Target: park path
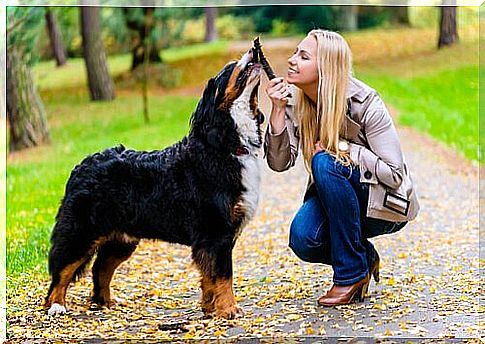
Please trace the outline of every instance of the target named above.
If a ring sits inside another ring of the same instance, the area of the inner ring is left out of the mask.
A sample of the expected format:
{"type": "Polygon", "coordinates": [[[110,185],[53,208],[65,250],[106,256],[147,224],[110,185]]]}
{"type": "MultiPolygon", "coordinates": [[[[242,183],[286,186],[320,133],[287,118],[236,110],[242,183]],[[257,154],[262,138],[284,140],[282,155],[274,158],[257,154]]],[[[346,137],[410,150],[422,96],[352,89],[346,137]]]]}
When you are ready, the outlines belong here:
{"type": "MultiPolygon", "coordinates": [[[[113,281],[113,293],[118,299],[118,305],[109,310],[90,310],[87,305],[91,284],[89,275],[68,290],[68,314],[54,319],[47,317],[40,306],[48,281],[8,301],[10,306],[30,310],[14,312],[10,319],[9,331],[16,339],[27,338],[168,339],[184,341],[190,338],[207,338],[270,337],[283,341],[293,336],[304,337],[307,342],[314,342],[315,336],[336,337],[383,337],[391,339],[406,338],[475,338],[479,336],[478,315],[484,313],[479,304],[479,219],[478,168],[445,146],[409,128],[398,127],[402,147],[416,183],[422,209],[418,219],[396,234],[372,239],[381,256],[381,282],[370,286],[370,296],[365,302],[328,309],[316,306],[316,299],[331,286],[332,271],[328,266],[301,262],[288,247],[288,227],[293,215],[301,203],[307,176],[301,160],[289,172],[273,173],[264,162],[262,197],[256,217],[245,229],[237,242],[234,252],[234,282],[237,299],[245,311],[245,316],[234,320],[203,319],[199,304],[198,273],[191,263],[189,248],[159,242],[143,242],[130,261],[121,266],[113,281]]],[[[267,55],[271,57],[277,74],[284,73],[286,58],[291,50],[294,42],[281,41],[265,44],[267,55]]],[[[263,111],[269,114],[269,105],[263,92],[263,82],[260,100],[263,111]]],[[[246,47],[235,46],[241,51],[246,47]]]]}

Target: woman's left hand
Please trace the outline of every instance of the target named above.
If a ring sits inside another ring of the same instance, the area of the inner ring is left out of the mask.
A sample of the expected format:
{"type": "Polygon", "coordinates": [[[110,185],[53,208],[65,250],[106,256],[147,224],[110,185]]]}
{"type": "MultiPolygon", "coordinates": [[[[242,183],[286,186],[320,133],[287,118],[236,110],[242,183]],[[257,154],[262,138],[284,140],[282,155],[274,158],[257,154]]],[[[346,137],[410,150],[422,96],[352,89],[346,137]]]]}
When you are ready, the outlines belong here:
{"type": "Polygon", "coordinates": [[[320,144],[320,141],[318,141],[315,143],[314,152],[313,154],[315,155],[324,149],[322,147],[320,144]]]}

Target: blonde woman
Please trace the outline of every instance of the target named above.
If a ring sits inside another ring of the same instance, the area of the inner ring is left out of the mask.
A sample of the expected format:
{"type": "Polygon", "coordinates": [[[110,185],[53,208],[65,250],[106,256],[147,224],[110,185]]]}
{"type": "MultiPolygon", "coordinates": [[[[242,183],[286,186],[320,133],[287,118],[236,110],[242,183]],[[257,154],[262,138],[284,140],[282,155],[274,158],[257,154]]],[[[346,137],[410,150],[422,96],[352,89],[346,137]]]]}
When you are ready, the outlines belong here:
{"type": "Polygon", "coordinates": [[[351,52],[347,43],[339,33],[322,30],[313,30],[299,44],[294,53],[288,60],[287,78],[276,78],[269,82],[266,92],[272,103],[271,117],[265,138],[265,151],[268,164],[274,171],[284,171],[293,166],[300,149],[310,177],[303,204],[291,222],[289,244],[294,253],[304,261],[329,264],[333,267],[333,287],[317,301],[320,305],[327,306],[347,304],[356,299],[363,301],[372,275],[377,282],[379,278],[379,255],[367,238],[397,232],[418,215],[419,207],[411,178],[402,153],[398,136],[390,115],[376,91],[352,76],[351,52]]]}

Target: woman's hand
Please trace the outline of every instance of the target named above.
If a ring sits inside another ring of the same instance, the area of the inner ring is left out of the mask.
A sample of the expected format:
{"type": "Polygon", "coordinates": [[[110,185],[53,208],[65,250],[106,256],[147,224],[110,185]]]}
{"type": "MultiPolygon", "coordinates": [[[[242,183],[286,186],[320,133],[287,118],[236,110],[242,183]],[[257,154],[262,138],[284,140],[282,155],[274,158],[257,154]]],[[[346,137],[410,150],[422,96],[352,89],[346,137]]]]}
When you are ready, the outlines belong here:
{"type": "Polygon", "coordinates": [[[283,77],[278,77],[271,80],[268,84],[266,88],[266,92],[271,101],[274,108],[279,109],[284,109],[287,103],[287,96],[289,95],[288,86],[283,77]]]}
{"type": "Polygon", "coordinates": [[[322,147],[319,140],[315,144],[314,148],[314,152],[313,154],[315,155],[324,149],[322,147]]]}
{"type": "MultiPolygon", "coordinates": [[[[320,152],[324,150],[321,144],[320,145],[320,141],[315,142],[314,151],[313,155],[315,155],[320,152]]],[[[341,150],[340,154],[348,161],[352,163],[353,163],[350,156],[350,152],[342,152],[341,150]]]]}
{"type": "Polygon", "coordinates": [[[280,78],[275,78],[269,81],[268,86],[267,84],[266,92],[272,103],[272,108],[270,118],[270,128],[272,134],[279,134],[284,130],[285,126],[285,113],[287,101],[287,97],[289,93],[287,84],[282,77],[278,77],[280,78]]]}

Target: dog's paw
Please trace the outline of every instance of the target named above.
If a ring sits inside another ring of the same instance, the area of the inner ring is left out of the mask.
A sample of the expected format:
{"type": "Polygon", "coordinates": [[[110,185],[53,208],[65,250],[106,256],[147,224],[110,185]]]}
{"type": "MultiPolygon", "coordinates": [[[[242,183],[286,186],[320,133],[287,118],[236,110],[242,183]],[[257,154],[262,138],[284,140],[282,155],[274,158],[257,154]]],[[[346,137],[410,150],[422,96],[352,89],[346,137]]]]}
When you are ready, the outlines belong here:
{"type": "Polygon", "coordinates": [[[66,308],[63,306],[57,303],[55,303],[49,308],[48,313],[49,316],[53,316],[57,314],[62,314],[66,313],[66,308]]]}
{"type": "Polygon", "coordinates": [[[115,297],[108,299],[101,297],[92,297],[91,302],[92,302],[90,308],[94,309],[109,308],[115,307],[117,304],[121,303],[121,300],[115,297]]]}
{"type": "Polygon", "coordinates": [[[234,305],[221,309],[217,309],[215,313],[216,316],[219,317],[227,319],[233,319],[239,316],[243,316],[245,314],[244,313],[243,309],[235,304],[234,305]]]}

